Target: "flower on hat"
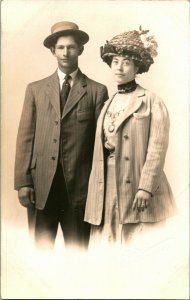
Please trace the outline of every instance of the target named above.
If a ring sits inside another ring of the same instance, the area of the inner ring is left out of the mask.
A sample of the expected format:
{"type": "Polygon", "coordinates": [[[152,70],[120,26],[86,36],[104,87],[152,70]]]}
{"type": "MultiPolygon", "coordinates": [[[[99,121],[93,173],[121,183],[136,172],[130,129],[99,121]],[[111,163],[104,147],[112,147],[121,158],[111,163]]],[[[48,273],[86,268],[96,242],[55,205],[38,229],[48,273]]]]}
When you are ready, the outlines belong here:
{"type": "Polygon", "coordinates": [[[151,57],[153,57],[157,56],[158,52],[157,54],[157,49],[158,45],[156,41],[154,36],[150,35],[152,36],[149,35],[149,30],[142,30],[142,28],[140,25],[139,32],[140,38],[143,44],[145,49],[150,53],[151,57]]]}

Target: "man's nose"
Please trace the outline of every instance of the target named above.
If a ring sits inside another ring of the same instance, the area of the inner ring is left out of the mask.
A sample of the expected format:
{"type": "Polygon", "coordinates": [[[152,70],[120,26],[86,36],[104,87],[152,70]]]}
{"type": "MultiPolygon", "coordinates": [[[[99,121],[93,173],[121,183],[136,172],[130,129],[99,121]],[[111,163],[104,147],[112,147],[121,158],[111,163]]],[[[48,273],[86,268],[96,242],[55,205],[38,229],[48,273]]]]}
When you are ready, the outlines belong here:
{"type": "Polygon", "coordinates": [[[68,55],[68,48],[66,46],[63,50],[63,55],[66,56],[68,55]]]}

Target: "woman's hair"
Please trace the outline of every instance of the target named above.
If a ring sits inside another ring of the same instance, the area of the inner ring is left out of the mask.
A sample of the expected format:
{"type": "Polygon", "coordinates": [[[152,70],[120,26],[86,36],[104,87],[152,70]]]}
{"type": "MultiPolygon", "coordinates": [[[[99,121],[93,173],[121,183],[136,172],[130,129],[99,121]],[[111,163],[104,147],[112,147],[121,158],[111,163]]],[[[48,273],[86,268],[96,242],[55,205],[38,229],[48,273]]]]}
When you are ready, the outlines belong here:
{"type": "Polygon", "coordinates": [[[153,36],[148,36],[147,34],[150,30],[142,30],[140,26],[139,32],[136,30],[125,32],[114,37],[110,41],[106,41],[106,44],[100,48],[101,53],[101,57],[110,67],[113,57],[117,55],[121,56],[125,56],[133,60],[135,65],[138,67],[138,75],[149,70],[150,65],[154,63],[153,57],[157,56],[157,43],[153,36]]]}

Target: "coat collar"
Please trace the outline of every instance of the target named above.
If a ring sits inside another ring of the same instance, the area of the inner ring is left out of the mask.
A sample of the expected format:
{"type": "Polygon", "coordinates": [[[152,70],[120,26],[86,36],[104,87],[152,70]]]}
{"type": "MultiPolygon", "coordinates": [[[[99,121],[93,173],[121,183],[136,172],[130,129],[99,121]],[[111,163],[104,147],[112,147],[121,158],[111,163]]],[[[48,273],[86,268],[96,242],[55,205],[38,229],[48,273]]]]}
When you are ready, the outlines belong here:
{"type": "MultiPolygon", "coordinates": [[[[117,132],[122,123],[130,116],[136,111],[139,109],[143,101],[143,97],[145,96],[145,90],[139,85],[137,85],[137,87],[134,93],[130,103],[125,112],[121,117],[118,122],[116,128],[116,132],[117,132]]],[[[99,118],[98,122],[98,126],[97,128],[102,132],[103,127],[103,123],[105,115],[113,99],[116,94],[115,93],[111,99],[106,101],[99,118]]]]}
{"type": "MultiPolygon", "coordinates": [[[[63,112],[62,118],[64,118],[69,112],[76,104],[86,92],[85,85],[86,87],[86,78],[84,74],[83,74],[79,69],[75,79],[69,95],[63,112]]],[[[46,93],[59,118],[61,118],[60,113],[60,87],[58,75],[56,70],[48,79],[47,85],[46,88],[46,93]]]]}
{"type": "Polygon", "coordinates": [[[57,70],[49,77],[48,76],[48,81],[46,87],[46,94],[50,101],[56,112],[60,119],[60,86],[57,70]]]}
{"type": "Polygon", "coordinates": [[[120,119],[118,120],[116,128],[116,132],[117,132],[120,126],[123,122],[124,121],[136,111],[139,109],[143,101],[143,97],[145,94],[145,93],[144,89],[140,86],[138,85],[132,97],[131,101],[124,114],[122,114],[120,119]]]}

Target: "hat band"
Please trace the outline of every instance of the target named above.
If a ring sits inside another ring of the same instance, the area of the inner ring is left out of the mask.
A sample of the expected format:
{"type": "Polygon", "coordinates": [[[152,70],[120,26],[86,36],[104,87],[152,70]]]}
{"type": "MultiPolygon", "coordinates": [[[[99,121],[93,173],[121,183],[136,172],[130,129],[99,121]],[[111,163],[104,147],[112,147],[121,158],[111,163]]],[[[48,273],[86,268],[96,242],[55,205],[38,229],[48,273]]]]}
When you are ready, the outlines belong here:
{"type": "Polygon", "coordinates": [[[109,57],[112,56],[117,55],[128,56],[132,58],[133,59],[150,63],[154,62],[153,61],[153,60],[148,52],[144,49],[136,47],[134,48],[133,46],[129,45],[128,45],[125,47],[117,47],[114,45],[108,44],[108,43],[106,44],[100,48],[101,53],[101,57],[104,58],[107,56],[109,57]]]}
{"type": "Polygon", "coordinates": [[[78,28],[72,28],[69,26],[60,26],[56,28],[52,33],[52,34],[60,31],[69,30],[78,30],[78,28]]]}

